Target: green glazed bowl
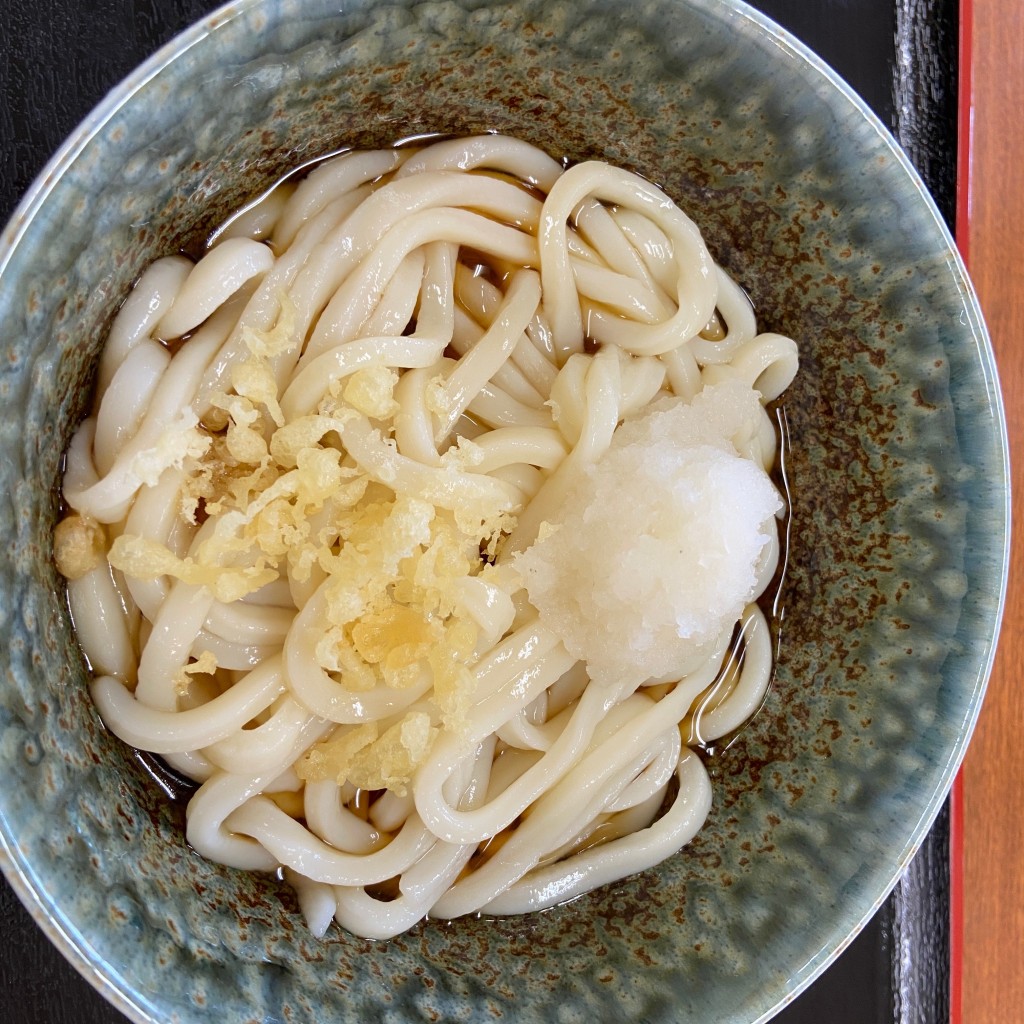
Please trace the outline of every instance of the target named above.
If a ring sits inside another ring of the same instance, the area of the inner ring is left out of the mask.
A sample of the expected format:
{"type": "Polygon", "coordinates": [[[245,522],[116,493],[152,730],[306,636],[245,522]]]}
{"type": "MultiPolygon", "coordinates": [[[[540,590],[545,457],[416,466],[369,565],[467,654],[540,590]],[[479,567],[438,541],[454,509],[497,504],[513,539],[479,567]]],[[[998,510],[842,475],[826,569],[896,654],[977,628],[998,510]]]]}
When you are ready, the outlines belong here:
{"type": "Polygon", "coordinates": [[[966,273],[920,182],[886,132],[844,84],[792,38],[737,0],[504,0],[238,0],[179,37],[128,79],[80,127],[30,191],[0,241],[0,646],[6,651],[0,688],[0,864],[43,928],[74,965],[134,1022],[372,1022],[439,1021],[750,1023],[765,1020],[823,970],[878,906],[918,848],[952,781],[980,707],[1000,620],[1007,562],[1008,480],[1005,427],[991,349],[966,273]],[[714,811],[696,841],[660,867],[538,916],[425,924],[392,942],[368,943],[334,929],[323,943],[309,937],[291,894],[274,879],[232,871],[198,858],[183,841],[183,806],[167,799],[135,754],[106,733],[92,707],[50,550],[63,448],[87,404],[93,366],[108,323],[133,280],[153,258],[190,247],[213,225],[295,165],[339,147],[381,145],[419,132],[470,133],[507,131],[573,160],[600,156],[657,180],[698,220],[715,255],[750,292],[763,324],[799,340],[802,371],[785,399],[786,472],[794,504],[776,677],[766,706],[732,746],[713,757],[714,811]]]}

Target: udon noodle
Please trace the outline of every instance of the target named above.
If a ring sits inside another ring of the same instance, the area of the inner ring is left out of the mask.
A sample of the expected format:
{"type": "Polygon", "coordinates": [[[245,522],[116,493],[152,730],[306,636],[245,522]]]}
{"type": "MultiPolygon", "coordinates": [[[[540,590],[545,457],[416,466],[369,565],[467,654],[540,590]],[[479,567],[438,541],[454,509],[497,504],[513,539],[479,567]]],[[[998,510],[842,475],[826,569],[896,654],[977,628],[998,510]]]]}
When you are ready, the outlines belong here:
{"type": "Polygon", "coordinates": [[[317,936],[335,920],[358,935],[386,939],[429,917],[519,913],[549,907],[658,863],[689,842],[708,814],[712,790],[697,747],[736,730],[763,701],[773,663],[767,626],[756,601],[777,569],[779,496],[769,479],[777,437],[764,405],[778,397],[797,371],[794,342],[758,331],[746,295],[712,259],[696,227],[656,185],[600,162],[565,167],[527,144],[497,135],[338,155],[281,184],[218,230],[197,263],[175,254],[144,272],[116,318],[99,363],[96,402],[68,449],[63,495],[70,512],[55,531],[55,552],[102,720],[124,742],[153,753],[199,785],[187,807],[187,840],[200,854],[240,870],[285,871],[317,936]]]}

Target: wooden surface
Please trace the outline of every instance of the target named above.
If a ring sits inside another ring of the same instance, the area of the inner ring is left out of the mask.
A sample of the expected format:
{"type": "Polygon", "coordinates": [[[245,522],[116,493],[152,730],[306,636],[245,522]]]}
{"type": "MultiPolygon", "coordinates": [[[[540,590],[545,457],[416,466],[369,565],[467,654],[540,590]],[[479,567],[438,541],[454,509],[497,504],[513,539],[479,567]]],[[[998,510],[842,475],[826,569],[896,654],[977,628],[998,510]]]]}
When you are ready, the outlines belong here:
{"type": "Polygon", "coordinates": [[[1015,531],[1009,591],[999,652],[983,711],[963,768],[963,842],[964,846],[962,1024],[992,1024],[1024,1021],[1024,798],[1021,784],[1024,779],[1024,687],[1024,532],[1021,515],[1024,484],[1024,280],[1024,137],[1021,132],[1021,88],[1024,84],[1024,5],[1018,0],[973,0],[973,153],[968,261],[995,346],[1007,412],[1014,480],[1015,531]]]}

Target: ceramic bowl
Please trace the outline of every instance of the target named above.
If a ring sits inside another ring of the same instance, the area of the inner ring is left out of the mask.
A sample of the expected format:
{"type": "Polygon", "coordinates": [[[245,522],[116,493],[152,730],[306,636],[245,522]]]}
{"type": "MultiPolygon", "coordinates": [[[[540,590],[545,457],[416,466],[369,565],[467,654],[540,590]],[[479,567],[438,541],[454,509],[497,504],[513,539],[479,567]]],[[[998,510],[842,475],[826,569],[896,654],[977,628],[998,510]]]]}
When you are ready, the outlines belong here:
{"type": "Polygon", "coordinates": [[[0,774],[0,860],[11,882],[56,944],[124,1013],[137,1022],[557,1021],[742,1022],[764,1020],[823,970],[883,899],[927,832],[968,742],[991,664],[1005,581],[1008,512],[1005,428],[990,346],[965,272],[921,184],[886,132],[842,83],[792,37],[732,0],[503,0],[238,0],[184,34],[129,78],[79,128],[29,193],[3,236],[0,252],[0,533],[0,774]],[[183,841],[183,807],[164,794],[136,755],[105,732],[92,707],[50,550],[63,448],[87,404],[93,366],[109,320],[133,280],[154,257],[192,247],[216,222],[297,164],[340,147],[382,145],[420,132],[471,133],[490,129],[518,135],[571,160],[600,156],[656,179],[699,221],[714,253],[747,288],[765,325],[798,339],[803,367],[785,399],[785,467],[793,504],[776,676],[766,706],[736,742],[713,756],[714,811],[696,841],[660,867],[535,917],[425,924],[388,943],[363,942],[335,929],[324,942],[309,937],[291,894],[274,879],[228,870],[197,857],[183,841]]]}

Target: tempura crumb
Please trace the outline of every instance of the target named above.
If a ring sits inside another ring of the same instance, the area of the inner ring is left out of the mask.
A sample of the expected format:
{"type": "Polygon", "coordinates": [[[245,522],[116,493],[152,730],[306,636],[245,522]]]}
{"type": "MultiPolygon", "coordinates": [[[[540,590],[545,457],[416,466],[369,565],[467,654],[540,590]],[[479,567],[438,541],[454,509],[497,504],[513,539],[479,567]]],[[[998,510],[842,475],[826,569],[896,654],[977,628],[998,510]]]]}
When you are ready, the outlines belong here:
{"type": "Polygon", "coordinates": [[[313,747],[296,766],[300,778],[309,781],[333,780],[338,782],[347,781],[358,788],[368,790],[389,789],[403,797],[416,768],[426,759],[438,731],[431,723],[429,715],[421,712],[410,712],[380,735],[376,722],[372,722],[350,729],[342,727],[327,740],[313,747]]]}
{"type": "Polygon", "coordinates": [[[343,398],[357,410],[374,419],[385,419],[394,416],[400,407],[392,395],[398,382],[398,373],[393,368],[375,365],[358,371],[349,379],[343,391],[343,398]]]}
{"type": "Polygon", "coordinates": [[[180,696],[185,696],[189,693],[193,675],[211,675],[216,672],[218,666],[214,654],[209,651],[203,651],[197,659],[182,667],[174,678],[175,692],[180,696]]]}
{"type": "Polygon", "coordinates": [[[71,514],[57,524],[54,534],[54,559],[58,572],[68,580],[79,580],[103,562],[106,548],[106,538],[103,526],[93,518],[77,514],[71,514]]]}

